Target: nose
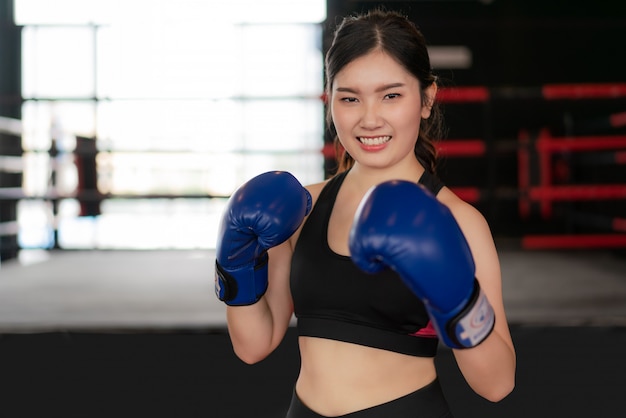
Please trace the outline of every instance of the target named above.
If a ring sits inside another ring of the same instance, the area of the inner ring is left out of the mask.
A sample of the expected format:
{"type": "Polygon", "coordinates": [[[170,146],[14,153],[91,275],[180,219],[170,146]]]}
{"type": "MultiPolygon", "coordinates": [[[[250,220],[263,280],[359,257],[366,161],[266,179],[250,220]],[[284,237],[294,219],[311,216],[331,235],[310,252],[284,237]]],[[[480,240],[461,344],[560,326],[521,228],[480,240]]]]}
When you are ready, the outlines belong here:
{"type": "Polygon", "coordinates": [[[374,129],[379,127],[382,125],[383,121],[378,104],[374,103],[368,103],[363,106],[363,111],[361,117],[361,127],[365,129],[374,129]]]}

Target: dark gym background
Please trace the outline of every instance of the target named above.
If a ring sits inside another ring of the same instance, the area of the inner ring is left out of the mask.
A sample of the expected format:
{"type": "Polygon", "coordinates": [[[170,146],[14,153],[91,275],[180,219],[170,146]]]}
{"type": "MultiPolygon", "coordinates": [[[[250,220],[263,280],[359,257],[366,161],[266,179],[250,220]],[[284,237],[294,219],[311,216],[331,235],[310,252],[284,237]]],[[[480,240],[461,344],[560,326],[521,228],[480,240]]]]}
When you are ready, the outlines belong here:
{"type": "MultiPolygon", "coordinates": [[[[617,158],[625,147],[587,159],[591,153],[560,152],[550,156],[553,186],[614,185],[617,196],[607,199],[558,200],[552,203],[548,217],[537,201],[529,201],[528,212],[522,217],[519,206],[527,191],[519,189],[517,142],[525,133],[531,142],[527,172],[534,187],[541,179],[539,157],[532,147],[546,129],[553,136],[625,136],[626,124],[607,124],[607,116],[626,112],[626,95],[619,90],[626,80],[626,3],[610,1],[485,0],[481,1],[368,1],[328,0],[328,20],[323,24],[324,48],[337,17],[381,5],[408,13],[423,31],[430,45],[466,45],[472,52],[472,67],[439,71],[444,87],[479,87],[489,93],[489,100],[443,103],[449,139],[482,139],[487,149],[470,158],[460,155],[444,156],[439,173],[450,187],[478,189],[481,197],[473,203],[487,216],[502,254],[505,271],[522,271],[505,288],[515,314],[510,324],[519,359],[516,391],[496,405],[476,397],[462,380],[450,351],[442,347],[436,363],[456,417],[622,417],[626,390],[626,310],[625,196],[619,187],[626,182],[625,164],[617,158]],[[618,86],[616,92],[573,99],[546,99],[543,86],[562,85],[618,86]],[[577,277],[581,259],[596,268],[597,277],[577,277]],[[531,273],[534,264],[552,266],[538,278],[531,273]],[[542,237],[566,237],[555,246],[542,237]],[[572,321],[558,312],[579,312],[572,321]],[[560,263],[541,264],[549,257],[560,263]],[[550,311],[550,297],[558,298],[550,311]],[[599,297],[596,289],[609,289],[599,297]]],[[[188,326],[181,324],[131,330],[99,327],[38,332],[8,331],[0,333],[0,416],[9,418],[26,417],[282,417],[290,397],[299,364],[295,332],[291,328],[280,348],[265,361],[250,367],[234,357],[224,325],[188,326]]],[[[20,119],[20,29],[12,23],[12,0],[0,0],[0,115],[20,119]]],[[[32,277],[53,278],[71,274],[55,267],[20,269],[14,265],[18,247],[15,235],[0,235],[3,265],[0,271],[0,291],[8,292],[20,280],[32,277]]],[[[21,155],[20,139],[0,134],[0,155],[21,155]]],[[[15,221],[15,202],[8,198],[0,199],[0,222],[15,221]]],[[[1,172],[0,188],[18,187],[21,181],[18,175],[1,172]]],[[[37,298],[15,292],[16,304],[37,304],[37,298]]],[[[181,278],[189,274],[180,257],[172,256],[170,266],[181,266],[181,278]]],[[[207,271],[207,289],[211,281],[211,259],[199,266],[207,271]]],[[[151,262],[146,258],[134,271],[141,275],[151,262]]],[[[171,256],[155,252],[154,261],[171,256]]],[[[95,255],[119,260],[115,254],[95,255]]],[[[333,170],[330,158],[325,169],[333,170]]],[[[89,210],[97,216],[97,205],[89,210]]]]}

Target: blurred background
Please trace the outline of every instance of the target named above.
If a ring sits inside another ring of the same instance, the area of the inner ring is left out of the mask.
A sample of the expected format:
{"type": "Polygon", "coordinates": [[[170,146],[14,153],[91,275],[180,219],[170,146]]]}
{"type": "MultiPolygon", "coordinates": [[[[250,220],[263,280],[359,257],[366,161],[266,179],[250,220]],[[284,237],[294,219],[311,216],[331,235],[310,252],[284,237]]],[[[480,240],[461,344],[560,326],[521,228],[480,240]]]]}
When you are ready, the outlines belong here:
{"type": "Polygon", "coordinates": [[[334,152],[325,125],[323,57],[340,17],[380,6],[405,12],[425,33],[433,67],[442,85],[439,95],[448,131],[439,144],[439,174],[448,186],[486,215],[501,255],[505,301],[522,365],[516,394],[497,408],[475,399],[459,378],[449,352],[443,349],[441,369],[457,416],[599,416],[598,404],[581,402],[590,397],[612,412],[625,388],[623,355],[626,337],[626,3],[610,1],[420,0],[404,1],[309,0],[0,0],[0,359],[2,391],[15,401],[7,416],[43,416],[27,409],[47,405],[46,416],[87,416],[118,412],[122,403],[132,410],[181,416],[280,416],[297,372],[296,338],[291,329],[277,355],[258,366],[244,367],[233,358],[225,328],[223,306],[215,301],[212,286],[217,223],[229,195],[244,181],[266,170],[289,170],[304,184],[321,181],[334,173],[334,152]],[[254,402],[240,403],[229,388],[243,381],[254,402]],[[546,406],[544,415],[530,407],[529,398],[546,406]],[[568,415],[558,408],[569,401],[568,415]]]}
{"type": "Polygon", "coordinates": [[[324,126],[323,83],[323,55],[338,16],[382,5],[407,13],[426,34],[434,67],[444,87],[440,95],[449,131],[439,150],[443,158],[438,172],[448,185],[486,214],[497,238],[518,240],[528,247],[624,248],[626,185],[625,153],[626,109],[624,8],[615,2],[555,1],[327,1],[323,0],[283,1],[142,1],[2,0],[0,50],[0,231],[2,260],[21,258],[49,249],[209,249],[214,246],[216,221],[228,195],[246,179],[266,170],[291,170],[304,184],[320,181],[333,172],[334,158],[324,126]]]}
{"type": "Polygon", "coordinates": [[[108,249],[211,248],[215,241],[215,224],[226,197],[245,180],[263,171],[277,169],[290,170],[304,183],[323,179],[323,131],[321,23],[326,17],[325,1],[277,2],[231,1],[22,1],[2,0],[2,132],[2,259],[13,258],[30,249],[108,249]]]}

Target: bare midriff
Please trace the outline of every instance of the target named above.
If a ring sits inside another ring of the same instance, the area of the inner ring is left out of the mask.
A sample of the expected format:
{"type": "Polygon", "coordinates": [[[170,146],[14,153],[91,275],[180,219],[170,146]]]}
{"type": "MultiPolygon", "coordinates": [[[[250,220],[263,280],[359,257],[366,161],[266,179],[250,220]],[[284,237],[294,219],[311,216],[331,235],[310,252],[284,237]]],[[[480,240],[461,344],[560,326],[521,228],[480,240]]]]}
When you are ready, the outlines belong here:
{"type": "Polygon", "coordinates": [[[339,416],[394,400],[417,390],[431,383],[437,377],[433,358],[412,356],[344,342],[312,337],[300,337],[301,370],[296,386],[296,391],[302,402],[317,413],[327,416],[339,416]]]}

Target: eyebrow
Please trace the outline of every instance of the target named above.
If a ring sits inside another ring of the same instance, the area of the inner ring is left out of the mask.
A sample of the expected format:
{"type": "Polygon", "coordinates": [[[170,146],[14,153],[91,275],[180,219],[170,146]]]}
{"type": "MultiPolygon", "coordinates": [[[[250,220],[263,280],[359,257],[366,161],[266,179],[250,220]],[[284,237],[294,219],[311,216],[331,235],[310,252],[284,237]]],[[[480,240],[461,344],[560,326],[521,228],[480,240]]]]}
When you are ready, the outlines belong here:
{"type": "MultiPolygon", "coordinates": [[[[377,92],[377,93],[391,89],[405,86],[405,84],[400,82],[396,82],[398,83],[392,83],[383,85],[379,87],[374,91],[377,92]]],[[[346,92],[355,94],[359,92],[357,91],[359,90],[348,87],[338,87],[335,91],[342,92],[346,92]]]]}

